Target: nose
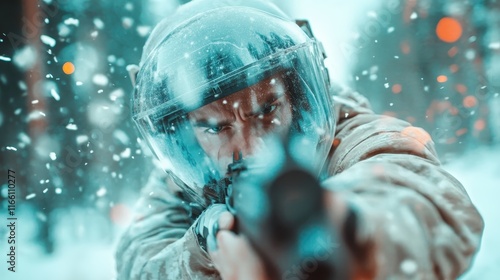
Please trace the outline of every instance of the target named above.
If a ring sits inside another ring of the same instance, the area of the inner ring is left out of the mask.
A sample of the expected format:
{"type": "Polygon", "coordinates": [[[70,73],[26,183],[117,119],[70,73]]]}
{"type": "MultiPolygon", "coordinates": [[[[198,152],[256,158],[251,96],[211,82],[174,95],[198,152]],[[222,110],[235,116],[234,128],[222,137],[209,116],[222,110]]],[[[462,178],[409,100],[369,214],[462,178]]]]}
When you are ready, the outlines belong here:
{"type": "MultiPolygon", "coordinates": [[[[241,128],[239,129],[234,129],[228,142],[222,145],[219,150],[217,155],[218,161],[218,165],[221,172],[227,172],[228,165],[235,160],[234,155],[238,155],[236,156],[239,157],[240,153],[243,158],[251,157],[256,153],[258,148],[264,143],[256,133],[250,129],[241,128]]],[[[235,159],[238,160],[239,158],[235,159]]]]}
{"type": "Polygon", "coordinates": [[[262,131],[250,125],[242,125],[236,130],[232,140],[232,152],[237,152],[235,153],[241,152],[243,157],[252,156],[259,148],[263,142],[261,138],[262,131]]]}

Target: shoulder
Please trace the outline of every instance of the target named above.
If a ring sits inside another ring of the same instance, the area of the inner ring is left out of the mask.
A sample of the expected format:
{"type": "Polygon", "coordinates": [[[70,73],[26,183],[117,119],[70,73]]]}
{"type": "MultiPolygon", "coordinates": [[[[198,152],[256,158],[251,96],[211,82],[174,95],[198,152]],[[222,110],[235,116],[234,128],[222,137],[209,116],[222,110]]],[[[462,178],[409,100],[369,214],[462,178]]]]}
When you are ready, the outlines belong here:
{"type": "Polygon", "coordinates": [[[335,115],[337,118],[337,122],[361,113],[368,114],[374,114],[371,108],[371,105],[366,97],[350,88],[338,85],[332,85],[331,90],[333,96],[335,115]]]}

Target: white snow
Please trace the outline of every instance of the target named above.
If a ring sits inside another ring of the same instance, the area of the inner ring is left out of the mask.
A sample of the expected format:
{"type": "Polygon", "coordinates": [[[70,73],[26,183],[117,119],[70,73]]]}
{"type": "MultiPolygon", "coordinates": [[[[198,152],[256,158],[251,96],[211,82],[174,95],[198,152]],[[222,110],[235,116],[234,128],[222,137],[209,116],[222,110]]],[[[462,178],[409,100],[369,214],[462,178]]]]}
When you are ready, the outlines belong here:
{"type": "Polygon", "coordinates": [[[15,53],[13,57],[13,63],[22,70],[26,70],[32,67],[36,61],[37,55],[35,50],[32,46],[28,45],[15,52],[15,53]]]}
{"type": "Polygon", "coordinates": [[[78,144],[80,145],[89,141],[87,140],[89,139],[87,135],[78,135],[76,138],[77,145],[78,144]]]}
{"type": "Polygon", "coordinates": [[[120,153],[120,157],[123,158],[129,158],[131,154],[131,149],[127,147],[124,151],[120,153]]]}
{"type": "MultiPolygon", "coordinates": [[[[4,269],[0,270],[0,279],[46,279],[40,275],[50,275],[50,280],[65,280],[70,279],[93,280],[116,279],[114,255],[114,248],[116,244],[117,236],[123,232],[124,228],[115,226],[111,228],[102,214],[94,209],[86,209],[74,207],[67,209],[56,211],[50,215],[51,220],[48,220],[48,216],[41,211],[36,211],[28,206],[20,206],[19,211],[15,212],[21,222],[16,238],[19,244],[17,248],[18,264],[18,269],[14,274],[4,269]],[[40,225],[47,221],[51,222],[51,233],[56,241],[54,245],[55,252],[50,255],[44,253],[39,244],[33,242],[38,236],[40,225]]],[[[6,220],[4,215],[1,220],[6,220]]]]}
{"type": "Polygon", "coordinates": [[[31,139],[25,132],[21,132],[18,134],[18,138],[22,143],[26,144],[30,144],[31,143],[31,139]]]}
{"type": "Polygon", "coordinates": [[[25,82],[21,80],[18,82],[18,87],[22,90],[27,90],[27,86],[25,82]]]}
{"type": "Polygon", "coordinates": [[[122,20],[122,25],[126,28],[130,28],[134,23],[134,19],[129,17],[123,17],[122,20]]]}
{"type": "Polygon", "coordinates": [[[58,34],[60,37],[64,37],[68,36],[71,32],[71,30],[67,25],[63,24],[59,24],[58,27],[58,34]]]}
{"type": "Polygon", "coordinates": [[[500,182],[500,166],[497,159],[500,158],[500,146],[492,148],[482,147],[468,152],[467,154],[445,165],[446,169],[458,179],[465,186],[470,197],[481,214],[485,222],[485,229],[479,253],[475,257],[473,266],[460,280],[492,279],[496,279],[500,273],[500,251],[497,249],[500,248],[500,222],[500,213],[498,205],[498,199],[500,196],[500,188],[498,188],[498,182],[500,182]]]}
{"type": "Polygon", "coordinates": [[[79,146],[80,145],[84,143],[87,143],[89,139],[90,138],[86,135],[80,135],[76,136],[76,142],[79,146]]]}
{"type": "Polygon", "coordinates": [[[40,38],[43,43],[51,47],[54,47],[56,44],[56,40],[53,38],[49,36],[45,35],[41,35],[40,38]]]}
{"type": "Polygon", "coordinates": [[[495,50],[500,50],[500,42],[493,42],[489,44],[488,47],[489,48],[495,50]]]}
{"type": "Polygon", "coordinates": [[[57,101],[61,100],[60,99],[60,96],[54,88],[53,87],[50,91],[51,96],[57,101]]]}
{"type": "Polygon", "coordinates": [[[475,58],[476,54],[474,50],[470,49],[468,49],[467,51],[466,49],[465,56],[467,60],[473,60],[475,58]]]}
{"type": "Polygon", "coordinates": [[[100,197],[104,196],[107,192],[107,189],[104,187],[100,187],[98,191],[96,193],[97,196],[100,197]]]}
{"type": "Polygon", "coordinates": [[[94,75],[92,80],[94,84],[98,85],[99,86],[106,86],[108,83],[109,82],[108,77],[103,74],[102,74],[99,73],[94,75]]]}
{"type": "Polygon", "coordinates": [[[66,124],[66,129],[71,130],[77,130],[78,128],[76,124],[71,123],[67,125],[66,124]]]}
{"type": "Polygon", "coordinates": [[[401,262],[400,267],[401,271],[402,271],[407,275],[411,275],[415,273],[417,271],[418,267],[417,263],[413,260],[409,259],[405,259],[405,260],[401,262]]]}
{"type": "Polygon", "coordinates": [[[104,22],[99,18],[94,18],[93,22],[96,28],[99,29],[103,29],[104,27],[104,22]]]}
{"type": "Polygon", "coordinates": [[[39,119],[43,117],[45,117],[45,113],[41,111],[37,110],[33,110],[26,118],[26,121],[29,122],[33,120],[39,119]]]}
{"type": "MultiPolygon", "coordinates": [[[[26,239],[20,253],[20,260],[27,269],[20,269],[19,274],[20,279],[36,279],[41,275],[50,275],[53,280],[74,279],[77,274],[79,279],[114,279],[114,245],[118,239],[118,235],[94,231],[105,228],[115,228],[105,219],[93,213],[89,217],[88,212],[96,209],[88,209],[75,216],[73,211],[68,211],[67,217],[61,216],[51,222],[56,228],[56,236],[61,238],[55,238],[57,249],[54,255],[45,255],[32,249],[34,245],[32,239],[26,239]],[[95,240],[87,239],[82,243],[80,238],[90,231],[94,234],[95,240]]],[[[500,245],[500,227],[498,213],[498,202],[495,198],[500,197],[498,185],[500,178],[500,167],[497,162],[500,157],[500,149],[484,149],[472,152],[446,165],[446,168],[462,181],[485,219],[486,227],[481,250],[475,260],[475,265],[461,280],[494,279],[500,274],[500,253],[498,249],[500,245]]],[[[325,47],[330,50],[339,45],[345,35],[331,36],[331,27],[336,24],[323,24],[333,21],[346,22],[346,27],[339,31],[348,34],[355,17],[346,11],[351,11],[353,6],[363,6],[356,2],[347,1],[340,3],[325,4],[321,1],[312,5],[305,1],[294,0],[290,5],[293,17],[310,18],[316,35],[321,39],[326,41],[325,47]],[[339,9],[322,9],[321,5],[332,6],[336,5],[339,9]]],[[[95,104],[89,112],[89,120],[95,112],[95,123],[102,127],[107,127],[117,121],[117,115],[106,112],[105,108],[115,109],[112,104],[95,104]]],[[[12,58],[0,56],[0,61],[11,61],[21,69],[29,69],[36,60],[36,53],[28,46],[16,52],[12,58]]],[[[342,54],[338,52],[331,52],[327,63],[331,63],[330,70],[334,77],[345,77],[342,54]]],[[[57,26],[59,36],[66,37],[74,30],[66,25],[79,26],[79,19],[70,18],[57,26]]],[[[91,70],[81,72],[92,73],[89,79],[79,78],[88,86],[91,80],[94,84],[104,86],[109,84],[108,78],[102,74],[95,75],[91,70]]],[[[408,259],[401,262],[400,269],[409,275],[418,269],[418,264],[408,259]]],[[[120,130],[115,130],[112,135],[124,145],[130,144],[129,136],[120,130]]],[[[132,150],[128,147],[118,154],[113,155],[113,160],[119,161],[130,156],[132,150]]],[[[119,89],[109,93],[109,99],[114,102],[125,96],[124,91],[119,89]]],[[[151,26],[139,25],[135,28],[139,35],[145,37],[151,30],[151,26]]],[[[43,34],[40,38],[43,43],[52,47],[56,45],[56,40],[43,34]]],[[[43,112],[35,110],[26,117],[28,121],[46,116],[43,112]]],[[[377,79],[376,68],[362,73],[373,81],[377,79]]],[[[76,140],[78,145],[88,143],[89,135],[77,135],[76,140]]],[[[94,27],[100,30],[106,26],[100,18],[93,18],[94,27]]],[[[130,18],[123,18],[122,24],[127,27],[133,27],[134,21],[130,18]]],[[[44,213],[32,211],[38,220],[48,221],[44,213]]],[[[487,47],[493,50],[500,50],[500,42],[492,42],[487,47]]],[[[57,102],[61,99],[56,89],[51,89],[50,94],[57,102]]],[[[101,186],[95,194],[100,197],[107,193],[107,189],[101,186]]],[[[116,56],[112,55],[107,57],[110,63],[118,62],[116,56]]],[[[471,59],[475,57],[474,52],[466,51],[466,58],[471,59]]],[[[76,124],[68,124],[65,129],[78,130],[76,124]]],[[[29,228],[29,219],[23,219],[23,227],[29,228]]],[[[55,152],[50,152],[49,157],[53,160],[57,159],[55,152]]],[[[387,28],[387,33],[393,33],[396,29],[392,26],[387,28]]],[[[25,197],[30,200],[37,196],[34,192],[25,197]]],[[[63,190],[59,187],[54,189],[56,194],[61,194],[63,190]]],[[[18,151],[14,146],[6,146],[7,150],[18,151]]],[[[14,115],[20,115],[23,109],[17,108],[14,115]]],[[[410,19],[418,18],[417,13],[413,12],[410,19]]],[[[118,64],[123,65],[126,61],[121,57],[118,64]]],[[[105,165],[102,172],[110,172],[109,168],[105,165]]],[[[475,42],[475,37],[471,36],[468,41],[475,42]]],[[[133,10],[133,5],[127,5],[127,9],[133,10]]],[[[113,178],[117,176],[117,172],[111,172],[113,178]]],[[[4,279],[3,275],[4,271],[0,271],[0,278],[4,279]]],[[[88,56],[86,51],[81,53],[83,57],[88,56]]],[[[142,150],[135,150],[135,154],[140,154],[142,150]]],[[[425,85],[424,90],[429,92],[429,87],[425,85]]],[[[94,37],[98,35],[98,31],[93,31],[94,37]]],[[[49,188],[44,188],[43,193],[47,193],[49,188]]],[[[83,82],[78,81],[76,85],[81,86],[83,82]]],[[[98,65],[95,59],[91,65],[98,65]]],[[[389,83],[385,83],[384,87],[389,88],[389,83]]],[[[53,0],[43,0],[48,4],[53,0]]],[[[0,126],[3,118],[0,113],[0,126]]],[[[98,93],[105,92],[99,88],[98,93]]],[[[36,231],[25,230],[24,233],[36,231]]],[[[151,152],[145,149],[146,154],[151,152]]],[[[142,143],[138,137],[137,142],[142,143]]],[[[151,2],[162,2],[157,0],[151,2]]]]}
{"type": "Polygon", "coordinates": [[[36,216],[40,221],[45,222],[47,221],[47,216],[45,214],[41,212],[37,212],[36,215],[36,216]]]}
{"type": "Polygon", "coordinates": [[[138,36],[145,37],[149,34],[152,29],[150,26],[139,25],[136,29],[138,34],[140,35],[138,36]]]}
{"type": "Polygon", "coordinates": [[[132,3],[128,2],[125,4],[125,9],[128,11],[133,11],[134,7],[132,3]]]}
{"type": "Polygon", "coordinates": [[[110,93],[109,96],[110,100],[115,101],[119,98],[120,98],[124,97],[125,93],[123,89],[121,88],[119,88],[115,90],[110,93]]]}
{"type": "Polygon", "coordinates": [[[108,129],[115,123],[119,120],[118,115],[122,112],[122,108],[117,104],[112,103],[109,101],[100,100],[89,103],[87,112],[87,116],[90,122],[95,125],[103,129],[108,129]]]}
{"type": "MultiPolygon", "coordinates": [[[[117,228],[99,215],[95,209],[65,209],[51,221],[55,228],[56,252],[52,255],[46,255],[42,253],[32,237],[26,235],[34,233],[36,224],[34,219],[44,220],[44,214],[35,212],[30,215],[34,218],[23,217],[24,234],[26,238],[22,240],[23,248],[19,253],[25,265],[29,265],[30,269],[23,269],[19,271],[20,279],[34,279],[44,271],[50,272],[51,278],[56,280],[71,279],[77,272],[80,279],[112,279],[116,277],[114,270],[114,253],[120,234],[110,234],[103,229],[117,228]]],[[[500,238],[500,229],[497,197],[500,197],[500,190],[497,185],[500,180],[500,167],[497,163],[500,156],[500,146],[494,149],[482,148],[468,153],[464,156],[456,159],[445,165],[446,169],[459,179],[463,183],[472,199],[485,219],[486,227],[482,242],[482,248],[476,257],[472,269],[459,279],[461,280],[494,279],[500,274],[500,250],[500,238]]],[[[409,258],[401,262],[400,269],[408,275],[418,271],[418,264],[409,258]]],[[[105,195],[105,188],[101,187],[96,193],[105,195]]],[[[60,187],[55,193],[61,193],[60,187]]]]}
{"type": "Polygon", "coordinates": [[[74,18],[69,18],[65,20],[64,19],[64,24],[69,25],[79,26],[79,20],[74,18]]]}

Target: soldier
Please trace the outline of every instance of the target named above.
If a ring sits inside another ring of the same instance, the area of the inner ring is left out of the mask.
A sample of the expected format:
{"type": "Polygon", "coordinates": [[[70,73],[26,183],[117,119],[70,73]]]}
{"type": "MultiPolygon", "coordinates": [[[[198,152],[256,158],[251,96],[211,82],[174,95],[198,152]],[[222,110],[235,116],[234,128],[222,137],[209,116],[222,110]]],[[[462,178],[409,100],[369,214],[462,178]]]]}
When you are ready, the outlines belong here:
{"type": "MultiPolygon", "coordinates": [[[[203,200],[203,186],[226,177],[227,168],[237,151],[246,159],[266,151],[266,138],[271,135],[286,135],[294,141],[298,158],[307,158],[325,190],[323,200],[330,226],[340,232],[340,240],[347,253],[349,279],[455,279],[468,268],[479,245],[483,229],[483,221],[461,184],[441,167],[431,139],[426,132],[403,121],[373,113],[364,97],[356,93],[332,87],[323,61],[324,55],[321,45],[307,28],[302,28],[271,3],[263,0],[242,1],[214,0],[197,0],[181,6],[175,14],[157,25],[145,46],[135,81],[133,116],[141,132],[166,172],[154,171],[139,201],[136,218],[122,238],[116,254],[118,279],[267,279],[266,264],[245,236],[233,232],[234,217],[226,211],[224,204],[207,205],[203,200]]],[[[283,279],[307,279],[311,269],[306,265],[283,272],[283,279]]]]}

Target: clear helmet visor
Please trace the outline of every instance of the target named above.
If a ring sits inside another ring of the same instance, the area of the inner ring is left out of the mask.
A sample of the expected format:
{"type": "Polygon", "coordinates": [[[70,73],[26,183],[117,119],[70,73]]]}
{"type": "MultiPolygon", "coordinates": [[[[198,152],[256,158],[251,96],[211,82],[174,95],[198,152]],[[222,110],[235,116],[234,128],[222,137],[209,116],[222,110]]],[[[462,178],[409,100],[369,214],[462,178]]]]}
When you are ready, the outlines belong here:
{"type": "MultiPolygon", "coordinates": [[[[282,38],[272,36],[280,30],[259,36],[253,33],[257,40],[241,49],[238,42],[211,43],[186,49],[179,53],[167,44],[161,44],[141,67],[134,97],[134,119],[143,135],[166,170],[170,172],[187,192],[201,195],[203,186],[210,182],[224,177],[235,152],[241,152],[244,158],[268,156],[272,151],[263,154],[268,138],[287,136],[293,140],[295,157],[313,167],[319,174],[332,144],[335,126],[332,98],[327,87],[323,58],[316,41],[310,39],[298,30],[280,33],[289,35],[282,38]],[[274,38],[272,43],[262,38],[274,38]]],[[[260,14],[256,12],[247,23],[258,21],[260,14]]],[[[286,22],[285,27],[276,24],[277,28],[291,28],[286,22]]],[[[247,40],[251,34],[243,34],[242,39],[247,40]]],[[[188,32],[204,32],[194,28],[188,32]]],[[[226,37],[238,39],[236,35],[226,37]]],[[[283,26],[282,20],[276,20],[283,26]]],[[[265,28],[254,28],[261,31],[265,28]]],[[[187,34],[176,34],[182,37],[187,34]]],[[[199,40],[192,43],[198,44],[199,40]]]]}

